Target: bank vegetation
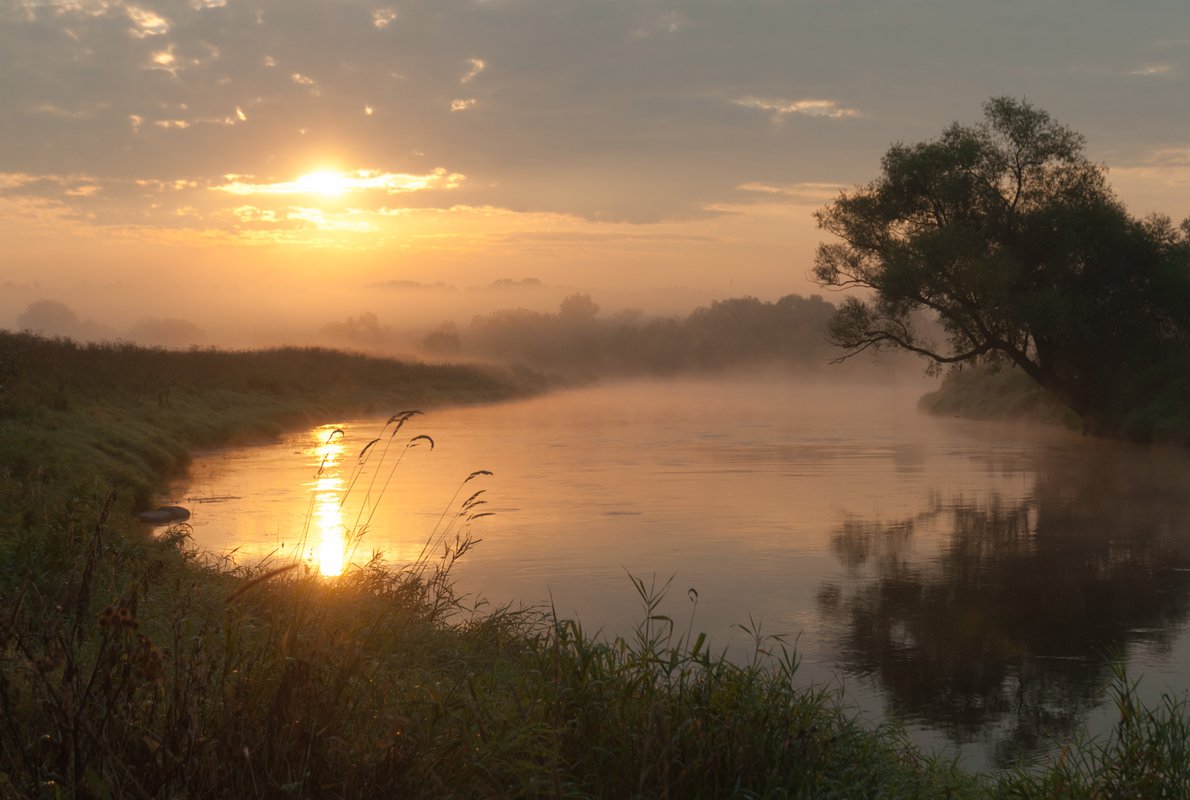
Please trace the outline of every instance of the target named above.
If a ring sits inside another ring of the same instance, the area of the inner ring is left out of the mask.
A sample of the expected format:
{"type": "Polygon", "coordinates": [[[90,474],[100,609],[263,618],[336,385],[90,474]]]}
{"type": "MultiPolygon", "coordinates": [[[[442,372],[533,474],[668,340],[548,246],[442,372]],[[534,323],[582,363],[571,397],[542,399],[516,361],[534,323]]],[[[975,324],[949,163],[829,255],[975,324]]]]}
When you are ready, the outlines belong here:
{"type": "Polygon", "coordinates": [[[798,684],[796,652],[787,643],[758,634],[752,659],[731,663],[688,624],[657,612],[667,585],[633,580],[642,610],[637,628],[624,638],[599,637],[545,609],[490,608],[455,596],[450,578],[451,557],[470,544],[466,528],[438,555],[413,564],[369,563],[329,579],[299,563],[237,564],[193,547],[184,523],[153,535],[133,518],[193,449],[274,435],[286,426],[326,421],[346,412],[386,413],[423,405],[500,399],[533,389],[511,377],[464,367],[424,367],[319,351],[171,352],[116,345],[85,346],[0,332],[0,798],[427,797],[1180,797],[1188,794],[1186,709],[1175,701],[1152,711],[1135,703],[1123,677],[1117,690],[1121,722],[1109,741],[1068,743],[1045,769],[975,777],[912,747],[895,726],[872,727],[849,715],[831,692],[798,684]]]}

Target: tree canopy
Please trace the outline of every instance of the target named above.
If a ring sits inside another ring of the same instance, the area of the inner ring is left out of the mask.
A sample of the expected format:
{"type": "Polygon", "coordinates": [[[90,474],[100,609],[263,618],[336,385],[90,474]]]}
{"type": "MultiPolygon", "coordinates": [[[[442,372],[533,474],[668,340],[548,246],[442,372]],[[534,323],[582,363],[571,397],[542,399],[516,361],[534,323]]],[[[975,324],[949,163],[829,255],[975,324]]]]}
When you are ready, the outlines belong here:
{"type": "Polygon", "coordinates": [[[951,124],[937,139],[913,145],[896,144],[884,155],[880,177],[841,196],[816,214],[819,226],[839,238],[818,248],[813,276],[826,288],[868,290],[847,298],[829,326],[829,340],[847,351],[841,359],[870,348],[900,348],[926,357],[934,368],[979,360],[1015,364],[1096,428],[1107,428],[1183,371],[1190,328],[1190,219],[1177,229],[1167,217],[1132,218],[1108,185],[1105,168],[1086,158],[1083,137],[1025,101],[998,96],[984,104],[984,121],[975,125],[951,124]],[[941,329],[924,324],[932,316],[941,329]]]}

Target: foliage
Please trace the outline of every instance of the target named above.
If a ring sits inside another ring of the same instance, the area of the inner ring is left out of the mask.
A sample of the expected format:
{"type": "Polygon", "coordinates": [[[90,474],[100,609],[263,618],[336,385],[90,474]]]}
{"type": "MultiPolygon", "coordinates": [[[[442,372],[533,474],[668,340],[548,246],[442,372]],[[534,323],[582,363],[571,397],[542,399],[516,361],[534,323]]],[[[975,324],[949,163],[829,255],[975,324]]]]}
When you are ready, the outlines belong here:
{"type": "Polygon", "coordinates": [[[349,316],[344,322],[328,322],[319,329],[321,336],[341,346],[365,351],[382,352],[393,348],[397,340],[396,332],[389,326],[382,324],[374,312],[366,311],[356,316],[349,316]]]}
{"type": "Polygon", "coordinates": [[[462,340],[467,353],[503,361],[525,363],[534,368],[570,375],[666,375],[776,365],[802,370],[812,370],[828,362],[830,351],[825,340],[826,323],[836,309],[817,295],[807,298],[791,294],[772,303],[749,297],[718,301],[698,309],[685,318],[647,318],[631,312],[600,318],[598,306],[587,296],[579,294],[564,299],[557,313],[543,313],[520,309],[499,311],[473,319],[462,340]]]}
{"type": "Polygon", "coordinates": [[[1181,798],[1190,796],[1190,709],[1185,698],[1180,700],[1168,695],[1163,697],[1161,707],[1154,709],[1143,706],[1136,698],[1136,687],[1118,667],[1113,695],[1120,717],[1111,736],[1101,741],[1080,739],[1062,748],[1054,759],[1041,770],[1016,770],[1001,777],[994,791],[996,798],[1037,798],[1071,800],[1110,798],[1181,798]]]}
{"type": "Polygon", "coordinates": [[[1097,429],[1116,430],[1125,416],[1186,368],[1190,317],[1190,224],[1176,230],[1167,218],[1133,219],[1107,186],[1104,168],[1086,159],[1083,138],[1029,103],[1001,97],[985,104],[985,122],[974,126],[951,125],[938,139],[914,145],[895,144],[882,158],[882,176],[817,212],[818,224],[841,240],[820,245],[813,274],[824,287],[870,289],[871,298],[848,297],[830,325],[830,339],[850,355],[872,347],[896,347],[927,357],[934,366],[981,360],[1011,362],[1097,429]],[[948,342],[941,344],[922,331],[918,316],[922,311],[939,320],[948,342]]]}
{"type": "Polygon", "coordinates": [[[999,367],[995,365],[973,365],[947,374],[937,389],[921,397],[917,408],[928,413],[943,416],[956,416],[974,419],[1003,419],[1061,425],[1073,429],[1080,427],[1077,415],[1059,403],[1031,378],[1015,367],[999,367]]]}
{"type": "Polygon", "coordinates": [[[145,507],[157,483],[186,467],[189,449],[274,436],[291,426],[348,412],[367,413],[397,406],[487,401],[515,396],[541,387],[535,376],[523,374],[516,379],[499,372],[460,365],[425,365],[310,348],[284,348],[247,352],[205,350],[173,351],[122,344],[85,344],[0,331],[0,464],[23,479],[32,474],[62,497],[72,496],[79,486],[92,487],[97,474],[119,491],[121,505],[145,507]]]}
{"type": "MultiPolygon", "coordinates": [[[[831,692],[796,686],[796,653],[750,625],[756,644],[752,660],[736,664],[713,652],[691,620],[684,627],[658,611],[668,585],[632,579],[641,603],[640,624],[629,637],[607,640],[544,611],[466,605],[452,591],[448,571],[467,543],[449,544],[440,562],[424,557],[407,566],[370,563],[331,580],[291,565],[236,566],[194,550],[185,524],[147,538],[117,496],[159,479],[172,460],[152,455],[162,441],[191,446],[255,434],[273,414],[288,422],[324,407],[310,391],[328,392],[330,404],[415,396],[461,399],[507,396],[514,388],[471,370],[442,371],[318,351],[177,354],[119,346],[87,347],[4,333],[0,351],[14,387],[0,433],[0,791],[3,798],[180,797],[639,797],[1045,797],[1078,780],[1095,796],[1128,796],[1128,790],[1185,790],[1186,710],[1175,703],[1156,716],[1131,703],[1129,734],[1104,747],[1089,742],[1046,771],[997,782],[973,777],[913,749],[894,726],[871,730],[844,712],[831,692]],[[1069,780],[1060,770],[1083,764],[1069,780]],[[149,393],[164,382],[171,394],[149,393]]],[[[446,527],[427,538],[427,554],[449,538],[446,527]]]]}

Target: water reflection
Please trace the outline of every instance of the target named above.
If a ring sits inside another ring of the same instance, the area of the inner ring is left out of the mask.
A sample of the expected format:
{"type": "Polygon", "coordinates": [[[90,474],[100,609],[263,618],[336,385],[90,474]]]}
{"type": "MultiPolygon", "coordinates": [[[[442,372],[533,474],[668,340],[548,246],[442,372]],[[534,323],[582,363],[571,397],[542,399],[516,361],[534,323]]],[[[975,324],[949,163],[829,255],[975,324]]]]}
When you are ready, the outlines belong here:
{"type": "Polygon", "coordinates": [[[313,483],[312,492],[313,521],[319,538],[315,552],[318,571],[325,576],[337,576],[342,574],[347,560],[348,535],[343,522],[344,482],[340,474],[340,463],[345,448],[342,443],[343,429],[333,428],[314,454],[319,460],[320,466],[313,483]]]}
{"type": "Polygon", "coordinates": [[[1111,679],[1111,664],[1140,642],[1152,650],[1168,649],[1190,612],[1190,542],[1184,517],[1187,474],[1181,459],[1160,459],[1139,451],[1098,459],[1052,451],[1038,463],[1033,490],[1022,500],[991,493],[979,499],[933,496],[919,514],[889,523],[850,518],[832,533],[831,551],[858,581],[824,583],[817,598],[821,613],[841,630],[833,644],[839,664],[848,673],[877,678],[893,716],[942,728],[954,742],[991,741],[993,760],[1003,765],[1081,727],[1085,712],[1101,703],[1111,679]],[[924,558],[914,553],[913,540],[938,528],[948,532],[939,551],[924,558]]]}
{"type": "MultiPolygon", "coordinates": [[[[434,449],[433,439],[426,434],[416,435],[404,441],[396,439],[405,423],[420,411],[404,411],[390,417],[383,425],[378,435],[365,443],[361,441],[360,430],[345,431],[357,427],[344,424],[319,426],[309,434],[318,444],[303,451],[304,462],[318,465],[312,480],[303,484],[310,496],[301,537],[294,552],[288,551],[283,543],[271,555],[298,555],[322,575],[330,577],[341,575],[349,564],[358,564],[357,551],[387,495],[393,478],[408,451],[415,448],[434,449]]],[[[389,525],[387,532],[389,540],[400,540],[399,532],[389,525]]],[[[366,560],[371,560],[378,554],[372,553],[366,560]]]]}
{"type": "MultiPolygon", "coordinates": [[[[489,466],[499,477],[490,507],[499,514],[479,520],[484,542],[451,571],[460,593],[506,603],[548,604],[592,630],[630,635],[641,611],[625,575],[676,577],[675,587],[696,587],[701,598],[694,625],[734,657],[748,658],[754,645],[736,626],[751,619],[797,643],[804,683],[840,683],[866,720],[894,715],[910,722],[910,734],[927,747],[947,746],[973,768],[984,769],[1035,747],[1045,736],[1087,723],[1095,736],[1111,729],[1113,711],[1103,695],[1110,675],[1108,651],[1117,649],[1152,701],[1163,688],[1187,689],[1190,640],[1186,630],[1190,526],[1190,458],[1185,450],[1164,452],[1032,429],[922,417],[914,412],[917,390],[838,393],[833,387],[741,382],[730,385],[693,383],[592,388],[498,406],[442,410],[393,438],[381,418],[344,422],[331,450],[320,450],[335,428],[302,433],[275,445],[215,453],[195,460],[187,486],[161,502],[192,502],[194,534],[202,546],[241,559],[318,558],[324,541],[349,570],[360,546],[396,565],[416,565],[454,546],[448,522],[464,527],[471,511],[458,518],[459,477],[489,466]],[[358,474],[360,455],[381,428],[364,473],[358,474]],[[431,454],[420,430],[430,430],[442,446],[431,454]]],[[[691,610],[679,590],[663,612],[686,619],[691,610]]]]}

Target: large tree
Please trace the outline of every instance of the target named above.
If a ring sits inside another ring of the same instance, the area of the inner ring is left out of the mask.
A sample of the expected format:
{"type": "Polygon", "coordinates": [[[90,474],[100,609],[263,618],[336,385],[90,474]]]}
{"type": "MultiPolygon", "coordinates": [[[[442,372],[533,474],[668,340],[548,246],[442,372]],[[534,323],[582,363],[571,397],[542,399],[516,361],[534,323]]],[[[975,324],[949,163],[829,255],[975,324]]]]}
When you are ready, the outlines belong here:
{"type": "Polygon", "coordinates": [[[845,349],[844,358],[872,347],[898,347],[927,357],[934,368],[978,360],[1014,363],[1095,427],[1109,427],[1172,372],[1171,360],[1184,357],[1190,307],[1188,223],[1178,230],[1165,218],[1134,219],[1108,187],[1104,168],[1085,157],[1083,137],[1026,102],[1002,97],[986,103],[984,122],[971,126],[953,124],[934,140],[913,145],[896,144],[883,156],[881,177],[842,196],[817,214],[818,225],[839,239],[819,246],[814,273],[823,287],[868,290],[847,298],[828,328],[831,341],[845,349]],[[942,327],[922,325],[923,313],[942,327]]]}

